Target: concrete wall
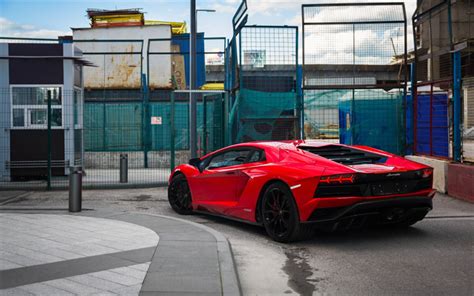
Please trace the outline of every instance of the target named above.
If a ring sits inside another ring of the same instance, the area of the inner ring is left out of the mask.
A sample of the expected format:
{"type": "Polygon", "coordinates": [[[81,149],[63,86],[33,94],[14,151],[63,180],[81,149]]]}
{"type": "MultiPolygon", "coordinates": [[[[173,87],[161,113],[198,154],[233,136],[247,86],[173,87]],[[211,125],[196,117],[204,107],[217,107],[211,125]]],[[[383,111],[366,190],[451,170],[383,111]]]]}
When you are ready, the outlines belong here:
{"type": "MultiPolygon", "coordinates": [[[[360,75],[366,77],[371,77],[378,81],[398,81],[399,65],[355,65],[355,69],[353,65],[334,65],[328,64],[326,65],[305,65],[305,75],[310,78],[315,78],[334,77],[351,79],[354,75],[354,70],[360,75]]],[[[247,67],[249,69],[244,69],[247,76],[263,76],[267,77],[282,76],[296,76],[295,65],[265,65],[265,67],[257,70],[247,67]]],[[[224,65],[206,65],[206,81],[224,81],[224,65]]]]}
{"type": "MultiPolygon", "coordinates": [[[[84,157],[84,164],[85,169],[119,169],[120,155],[123,154],[128,154],[128,167],[131,169],[144,168],[144,153],[140,151],[136,152],[85,152],[84,157]]],[[[148,168],[170,168],[170,151],[150,151],[148,154],[148,168]]],[[[187,151],[175,151],[175,165],[183,164],[188,162],[190,158],[190,152],[186,150],[187,151]]]]}
{"type": "Polygon", "coordinates": [[[434,177],[433,184],[435,189],[443,193],[447,193],[447,189],[448,167],[448,161],[436,159],[420,156],[414,156],[410,155],[405,157],[408,159],[420,163],[430,166],[434,169],[434,177]]]}
{"type": "Polygon", "coordinates": [[[448,178],[447,189],[450,196],[474,203],[474,166],[454,163],[448,165],[448,178]]]}

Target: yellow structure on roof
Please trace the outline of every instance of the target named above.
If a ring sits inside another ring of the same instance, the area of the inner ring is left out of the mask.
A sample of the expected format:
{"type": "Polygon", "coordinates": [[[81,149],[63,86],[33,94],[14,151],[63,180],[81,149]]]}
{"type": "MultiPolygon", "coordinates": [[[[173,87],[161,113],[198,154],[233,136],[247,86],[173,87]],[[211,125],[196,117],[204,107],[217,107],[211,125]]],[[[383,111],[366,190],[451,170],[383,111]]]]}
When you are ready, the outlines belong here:
{"type": "Polygon", "coordinates": [[[130,9],[109,10],[99,9],[88,9],[87,12],[89,18],[91,22],[91,28],[104,27],[117,27],[132,26],[155,25],[167,25],[171,26],[172,34],[183,34],[187,33],[187,27],[186,22],[157,21],[155,20],[145,20],[144,13],[138,8],[134,8],[130,9]]]}
{"type": "Polygon", "coordinates": [[[187,33],[187,27],[186,22],[179,22],[161,21],[149,20],[145,20],[145,25],[170,25],[172,30],[172,34],[183,34],[187,33]]]}
{"type": "Polygon", "coordinates": [[[132,9],[110,10],[92,9],[88,9],[87,12],[89,18],[91,22],[91,28],[104,27],[113,27],[136,26],[140,26],[144,25],[144,14],[138,9],[132,9]]]}
{"type": "Polygon", "coordinates": [[[205,83],[201,88],[201,90],[224,90],[224,83],[205,83]]]}

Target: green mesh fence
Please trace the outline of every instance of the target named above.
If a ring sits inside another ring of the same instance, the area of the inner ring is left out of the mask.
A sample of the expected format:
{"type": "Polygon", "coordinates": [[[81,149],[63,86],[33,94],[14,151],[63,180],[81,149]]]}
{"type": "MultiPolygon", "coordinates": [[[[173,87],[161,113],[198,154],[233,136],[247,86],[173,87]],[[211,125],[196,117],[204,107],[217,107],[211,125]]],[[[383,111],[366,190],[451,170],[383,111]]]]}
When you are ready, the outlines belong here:
{"type": "Polygon", "coordinates": [[[305,118],[304,131],[305,137],[309,139],[339,139],[339,101],[343,99],[346,96],[352,94],[352,91],[344,90],[311,90],[305,91],[304,100],[304,120],[305,118]]]}
{"type": "Polygon", "coordinates": [[[295,119],[294,112],[296,100],[296,94],[283,92],[264,92],[245,89],[241,89],[239,93],[239,124],[237,137],[242,142],[258,140],[292,139],[296,136],[296,132],[294,122],[295,119]]]}
{"type": "Polygon", "coordinates": [[[85,151],[137,151],[142,149],[142,113],[143,107],[141,103],[137,102],[131,103],[86,103],[84,106],[84,137],[85,151]]]}
{"type": "MultiPolygon", "coordinates": [[[[150,105],[151,113],[154,114],[160,115],[162,122],[160,125],[151,125],[151,150],[158,151],[171,149],[171,144],[169,140],[171,136],[170,132],[171,132],[170,126],[171,120],[170,116],[171,112],[171,103],[165,102],[161,102],[157,103],[153,102],[150,105]]],[[[175,149],[180,150],[189,149],[188,134],[189,125],[188,118],[188,104],[185,102],[176,102],[174,106],[175,110],[175,120],[174,122],[177,139],[175,143],[175,149]]]]}
{"type": "MultiPolygon", "coordinates": [[[[85,151],[100,151],[104,152],[123,151],[141,151],[146,144],[144,140],[145,126],[143,120],[143,103],[139,102],[103,103],[87,102],[84,107],[84,124],[85,128],[84,135],[85,151]]],[[[203,154],[222,147],[223,143],[223,108],[222,95],[205,95],[198,104],[197,114],[198,122],[199,146],[203,154]]],[[[171,150],[170,140],[171,108],[171,102],[150,102],[149,107],[151,116],[159,117],[161,124],[150,124],[150,137],[148,145],[151,151],[171,150]]],[[[174,103],[175,150],[189,150],[189,122],[188,118],[189,108],[189,102],[178,101],[174,103]]]]}
{"type": "Polygon", "coordinates": [[[403,153],[403,90],[393,90],[389,92],[380,89],[368,90],[317,90],[305,91],[305,136],[310,139],[321,139],[331,141],[338,141],[345,144],[356,145],[366,145],[398,154],[403,153]]]}
{"type": "Polygon", "coordinates": [[[202,96],[202,100],[198,104],[197,114],[198,120],[197,119],[198,142],[199,154],[203,155],[223,147],[224,145],[224,113],[223,94],[206,94],[202,96]]]}

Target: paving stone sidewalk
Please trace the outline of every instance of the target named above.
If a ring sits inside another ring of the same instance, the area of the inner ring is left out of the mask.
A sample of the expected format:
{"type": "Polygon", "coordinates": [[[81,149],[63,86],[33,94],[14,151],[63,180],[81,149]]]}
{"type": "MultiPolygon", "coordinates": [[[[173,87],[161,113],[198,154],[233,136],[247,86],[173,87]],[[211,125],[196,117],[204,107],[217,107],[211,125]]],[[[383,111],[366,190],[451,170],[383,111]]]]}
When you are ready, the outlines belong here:
{"type": "Polygon", "coordinates": [[[208,227],[179,219],[162,216],[102,210],[86,211],[79,214],[68,214],[62,211],[4,211],[0,210],[0,295],[188,295],[237,295],[241,294],[230,246],[222,235],[208,227]]]}

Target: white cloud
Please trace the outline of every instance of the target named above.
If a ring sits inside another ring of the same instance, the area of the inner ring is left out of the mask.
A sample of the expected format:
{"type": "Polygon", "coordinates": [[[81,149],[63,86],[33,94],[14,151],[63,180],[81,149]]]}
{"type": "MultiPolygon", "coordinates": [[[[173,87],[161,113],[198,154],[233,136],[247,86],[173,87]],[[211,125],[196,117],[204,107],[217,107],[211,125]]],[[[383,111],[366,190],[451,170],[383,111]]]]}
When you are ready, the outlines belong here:
{"type": "Polygon", "coordinates": [[[2,17],[0,17],[0,35],[6,37],[18,37],[41,38],[56,38],[62,35],[71,35],[71,32],[69,31],[49,30],[49,29],[38,28],[34,26],[26,24],[19,24],[2,17]]]}
{"type": "MultiPolygon", "coordinates": [[[[316,3],[311,1],[305,0],[248,0],[249,14],[255,14],[260,13],[271,14],[276,10],[283,11],[294,10],[300,13],[302,4],[307,4],[316,3]]],[[[324,0],[320,1],[317,1],[318,4],[323,3],[346,3],[381,2],[388,2],[385,0],[324,0]]],[[[416,0],[404,0],[405,5],[407,13],[407,18],[410,18],[413,13],[416,6],[416,0]]]]}

